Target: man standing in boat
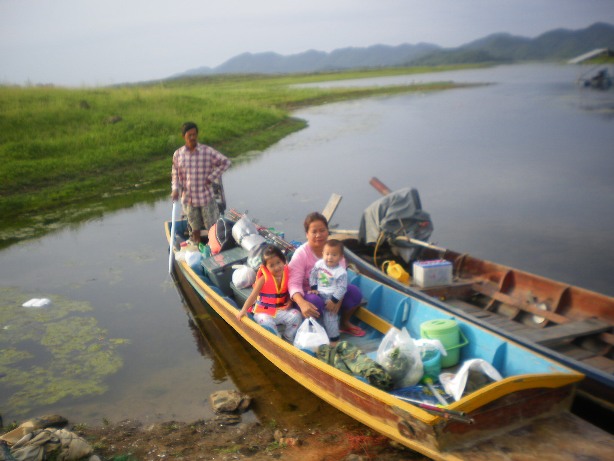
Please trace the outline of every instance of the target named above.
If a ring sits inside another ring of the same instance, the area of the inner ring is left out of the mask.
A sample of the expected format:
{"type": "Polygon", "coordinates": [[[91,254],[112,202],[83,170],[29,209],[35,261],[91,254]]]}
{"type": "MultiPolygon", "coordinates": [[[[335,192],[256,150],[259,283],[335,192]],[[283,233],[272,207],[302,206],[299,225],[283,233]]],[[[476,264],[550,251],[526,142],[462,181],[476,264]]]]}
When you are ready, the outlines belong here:
{"type": "Polygon", "coordinates": [[[172,166],[172,196],[173,201],[179,200],[180,194],[184,212],[187,216],[190,229],[192,243],[196,245],[200,244],[201,229],[207,229],[216,222],[219,216],[219,210],[214,196],[213,183],[230,167],[231,163],[229,159],[219,152],[211,147],[198,142],[198,126],[193,122],[185,122],[182,127],[182,135],[186,144],[174,152],[172,166]]]}

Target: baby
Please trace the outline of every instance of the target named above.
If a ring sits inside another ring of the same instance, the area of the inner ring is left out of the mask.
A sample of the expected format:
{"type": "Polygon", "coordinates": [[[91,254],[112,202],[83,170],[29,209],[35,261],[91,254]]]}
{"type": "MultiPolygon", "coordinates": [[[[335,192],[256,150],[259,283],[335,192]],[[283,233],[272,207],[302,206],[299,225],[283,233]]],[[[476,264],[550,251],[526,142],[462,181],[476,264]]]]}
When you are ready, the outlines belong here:
{"type": "Polygon", "coordinates": [[[323,314],[323,325],[328,335],[331,342],[335,342],[339,340],[340,331],[339,328],[339,309],[343,298],[347,290],[348,279],[346,270],[340,263],[343,257],[344,246],[340,240],[333,239],[329,239],[324,246],[322,259],[318,260],[311,271],[309,284],[311,288],[310,293],[317,293],[325,302],[325,308],[323,314]]]}

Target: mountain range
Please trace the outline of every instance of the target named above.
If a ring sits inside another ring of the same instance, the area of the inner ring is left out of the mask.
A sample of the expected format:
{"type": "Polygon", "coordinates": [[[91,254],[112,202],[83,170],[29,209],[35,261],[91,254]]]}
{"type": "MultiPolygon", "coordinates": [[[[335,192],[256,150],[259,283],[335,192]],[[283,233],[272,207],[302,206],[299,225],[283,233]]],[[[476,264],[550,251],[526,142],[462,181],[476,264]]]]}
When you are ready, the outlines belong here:
{"type": "Polygon", "coordinates": [[[311,50],[302,53],[284,56],[274,52],[252,53],[243,53],[232,58],[215,68],[199,67],[174,76],[171,78],[216,74],[269,74],[308,73],[355,69],[432,65],[479,63],[508,63],[522,61],[566,60],[597,48],[608,48],[614,51],[614,25],[600,22],[580,30],[556,29],[545,33],[533,39],[504,33],[496,33],[455,48],[443,48],[437,45],[425,43],[411,44],[402,44],[397,46],[377,45],[360,48],[352,47],[337,49],[330,52],[311,50]]]}

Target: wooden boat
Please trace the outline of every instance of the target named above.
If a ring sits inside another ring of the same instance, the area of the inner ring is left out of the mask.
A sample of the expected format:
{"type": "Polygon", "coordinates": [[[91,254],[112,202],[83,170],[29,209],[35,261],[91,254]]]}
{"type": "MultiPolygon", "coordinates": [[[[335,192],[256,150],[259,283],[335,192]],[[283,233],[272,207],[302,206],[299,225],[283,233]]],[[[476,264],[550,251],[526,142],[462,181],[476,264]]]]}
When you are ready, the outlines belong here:
{"type": "MultiPolygon", "coordinates": [[[[460,330],[469,342],[460,351],[460,360],[481,359],[490,363],[502,374],[502,379],[487,384],[444,407],[426,406],[406,401],[388,392],[375,387],[359,377],[348,374],[299,349],[248,318],[238,321],[235,315],[245,296],[245,291],[234,289],[231,282],[232,266],[246,260],[247,252],[240,247],[227,250],[191,265],[181,255],[181,242],[187,237],[185,221],[165,224],[166,235],[175,257],[172,264],[175,277],[183,289],[194,293],[192,298],[208,304],[220,317],[278,368],[301,385],[344,413],[392,439],[433,459],[452,460],[466,459],[483,460],[509,459],[522,453],[524,459],[542,459],[551,454],[553,446],[562,453],[561,459],[575,459],[581,454],[597,459],[607,459],[614,448],[614,437],[568,412],[578,383],[583,375],[465,319],[456,318],[460,330]]],[[[350,282],[361,288],[365,301],[356,316],[367,333],[363,338],[342,335],[341,340],[354,345],[367,355],[372,354],[384,335],[393,326],[408,329],[412,337],[418,337],[420,324],[435,319],[453,319],[450,313],[428,302],[394,289],[350,270],[350,282]]]]}
{"type": "MultiPolygon", "coordinates": [[[[404,292],[431,302],[459,317],[469,319],[510,339],[556,360],[586,375],[578,393],[612,412],[614,407],[614,298],[591,291],[433,245],[404,236],[400,242],[406,249],[409,244],[415,251],[411,260],[405,261],[394,247],[400,241],[393,237],[382,239],[377,246],[364,244],[353,231],[340,231],[334,236],[346,242],[346,258],[359,271],[404,292]],[[390,260],[396,261],[411,275],[414,260],[432,261],[441,260],[450,261],[452,268],[451,280],[427,287],[413,279],[409,285],[401,283],[381,270],[381,263],[390,260]]],[[[384,195],[392,192],[374,177],[370,183],[384,195]]]]}

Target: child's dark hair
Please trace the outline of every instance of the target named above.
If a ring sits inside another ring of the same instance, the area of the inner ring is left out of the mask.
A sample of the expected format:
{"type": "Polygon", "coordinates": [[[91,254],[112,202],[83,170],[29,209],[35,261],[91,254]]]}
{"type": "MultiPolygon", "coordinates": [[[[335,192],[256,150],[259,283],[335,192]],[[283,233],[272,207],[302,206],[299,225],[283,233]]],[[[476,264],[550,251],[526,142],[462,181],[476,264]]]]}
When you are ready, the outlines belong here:
{"type": "Polygon", "coordinates": [[[325,246],[327,246],[331,248],[338,248],[342,254],[344,250],[344,245],[342,241],[337,239],[328,239],[325,244],[325,246]]]}
{"type": "Polygon", "coordinates": [[[264,250],[262,254],[262,264],[266,266],[267,261],[276,256],[280,259],[285,263],[287,262],[286,257],[280,248],[274,245],[268,245],[264,250]]]}

